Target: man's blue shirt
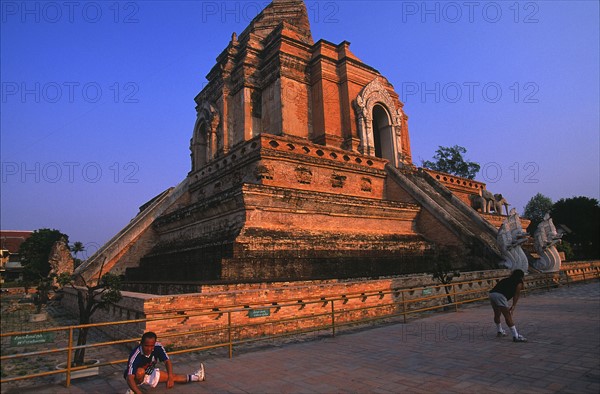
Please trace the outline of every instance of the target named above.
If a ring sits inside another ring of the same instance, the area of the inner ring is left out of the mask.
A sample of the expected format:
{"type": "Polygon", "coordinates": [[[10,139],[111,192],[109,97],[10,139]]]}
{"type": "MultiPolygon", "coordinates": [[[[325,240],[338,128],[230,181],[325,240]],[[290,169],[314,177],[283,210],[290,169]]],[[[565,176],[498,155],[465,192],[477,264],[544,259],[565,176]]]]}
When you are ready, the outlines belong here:
{"type": "Polygon", "coordinates": [[[135,375],[136,370],[139,368],[144,368],[147,375],[151,374],[154,370],[158,361],[164,362],[169,359],[169,358],[164,348],[160,342],[156,342],[153,350],[149,356],[144,356],[141,345],[133,349],[129,357],[128,364],[124,374],[125,379],[129,375],[135,375]]]}

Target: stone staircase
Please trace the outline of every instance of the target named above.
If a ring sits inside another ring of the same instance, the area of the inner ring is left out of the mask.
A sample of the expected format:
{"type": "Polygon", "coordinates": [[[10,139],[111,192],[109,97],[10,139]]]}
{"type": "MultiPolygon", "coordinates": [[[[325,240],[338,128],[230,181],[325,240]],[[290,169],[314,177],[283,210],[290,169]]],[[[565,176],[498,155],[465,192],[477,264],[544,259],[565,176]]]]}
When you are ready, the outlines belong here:
{"type": "Polygon", "coordinates": [[[489,263],[490,267],[495,267],[495,262],[502,258],[496,241],[497,229],[483,218],[479,214],[457,197],[448,189],[424,171],[402,171],[388,164],[386,169],[391,178],[410,194],[422,207],[434,216],[449,230],[468,246],[472,253],[482,257],[489,263]]]}
{"type": "Polygon", "coordinates": [[[122,257],[136,242],[139,244],[138,249],[140,254],[144,254],[150,250],[150,245],[143,246],[139,241],[142,237],[151,233],[151,227],[155,220],[171,207],[187,190],[188,183],[187,178],[174,188],[170,188],[155,197],[140,208],[140,212],[118,233],[106,243],[95,253],[75,270],[75,275],[81,275],[88,284],[93,283],[97,280],[99,275],[110,271],[117,274],[123,273],[127,267],[123,266],[122,257]]]}

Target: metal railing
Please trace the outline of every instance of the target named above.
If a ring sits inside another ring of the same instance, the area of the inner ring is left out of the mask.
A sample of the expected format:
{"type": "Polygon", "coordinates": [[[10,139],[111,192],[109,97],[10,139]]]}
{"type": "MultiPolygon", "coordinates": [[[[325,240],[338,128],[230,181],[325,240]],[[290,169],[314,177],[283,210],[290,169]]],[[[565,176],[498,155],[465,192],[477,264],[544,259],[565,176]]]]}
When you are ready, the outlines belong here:
{"type": "MultiPolygon", "coordinates": [[[[1,383],[65,374],[65,384],[69,388],[73,373],[87,369],[126,363],[128,359],[116,359],[98,363],[92,366],[72,366],[73,352],[78,349],[94,349],[118,345],[138,343],[139,336],[78,346],[74,345],[74,331],[82,328],[113,329],[118,326],[177,319],[210,318],[212,322],[220,322],[207,328],[186,330],[181,332],[159,334],[162,340],[192,335],[213,334],[226,339],[223,341],[169,351],[170,355],[203,351],[219,348],[227,348],[229,358],[233,357],[234,346],[243,344],[320,331],[330,331],[334,337],[342,327],[359,325],[386,319],[402,318],[403,323],[407,323],[407,316],[440,309],[458,309],[460,305],[488,299],[488,292],[501,278],[490,278],[421,287],[389,289],[302,300],[295,299],[249,305],[229,305],[209,310],[194,309],[165,311],[163,316],[151,318],[58,327],[24,332],[10,332],[1,334],[3,346],[11,338],[26,335],[63,332],[66,337],[66,346],[50,349],[0,356],[3,365],[8,360],[14,361],[23,358],[60,353],[65,353],[65,368],[26,374],[20,376],[8,377],[2,376],[1,383]],[[278,311],[290,308],[301,309],[315,307],[320,312],[273,319],[266,319],[276,315],[278,311]],[[254,328],[268,325],[272,327],[283,326],[282,332],[259,336],[243,335],[244,331],[250,331],[254,328]],[[265,319],[258,322],[234,323],[241,317],[245,318],[253,312],[259,311],[265,319]],[[286,325],[301,326],[296,329],[287,329],[286,325]],[[349,303],[356,304],[361,301],[360,306],[347,307],[349,303]],[[365,303],[369,298],[377,300],[370,304],[365,303]],[[304,320],[310,324],[300,324],[304,320]],[[362,314],[368,317],[357,318],[362,314]]],[[[573,270],[581,272],[565,272],[527,277],[525,294],[544,289],[549,291],[553,288],[577,282],[600,279],[600,266],[595,266],[590,270],[573,270]]]]}

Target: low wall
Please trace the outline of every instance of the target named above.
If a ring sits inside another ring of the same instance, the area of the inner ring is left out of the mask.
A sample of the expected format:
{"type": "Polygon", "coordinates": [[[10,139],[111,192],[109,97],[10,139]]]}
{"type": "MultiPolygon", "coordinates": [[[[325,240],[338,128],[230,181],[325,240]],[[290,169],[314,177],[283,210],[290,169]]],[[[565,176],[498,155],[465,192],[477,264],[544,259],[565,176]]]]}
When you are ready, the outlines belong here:
{"type": "MultiPolygon", "coordinates": [[[[201,285],[199,293],[163,296],[122,291],[123,298],[118,304],[106,310],[99,310],[94,317],[94,322],[119,321],[134,319],[152,319],[177,316],[176,319],[151,321],[112,327],[106,332],[111,338],[120,339],[140,336],[145,331],[155,331],[161,338],[162,342],[175,348],[193,345],[201,346],[226,342],[228,321],[234,326],[233,340],[269,335],[329,324],[331,311],[335,309],[337,324],[402,312],[401,306],[389,304],[423,298],[427,299],[409,305],[411,310],[442,304],[445,299],[444,288],[435,287],[439,283],[427,274],[376,279],[354,280],[335,280],[224,285],[201,285]],[[169,339],[168,334],[180,334],[187,331],[189,335],[169,339]],[[257,308],[265,315],[254,316],[248,311],[257,308]],[[305,317],[305,319],[281,322],[287,318],[305,317]],[[401,289],[415,289],[403,292],[395,291],[401,289]],[[332,298],[337,298],[332,308],[332,298]],[[348,299],[339,300],[343,296],[348,296],[348,299]]],[[[509,276],[510,270],[488,270],[463,273],[453,281],[462,291],[469,290],[471,299],[484,296],[495,283],[495,278],[509,276]],[[474,283],[461,284],[470,281],[474,283]]],[[[563,273],[572,276],[594,271],[600,269],[600,262],[563,263],[563,273]]],[[[73,289],[68,289],[63,300],[65,306],[73,311],[77,304],[73,289]]],[[[547,278],[545,274],[532,274],[527,276],[527,281],[533,285],[547,278]]]]}
{"type": "MultiPolygon", "coordinates": [[[[149,299],[153,299],[153,295],[138,293],[122,292],[122,298],[119,303],[110,305],[106,310],[98,309],[94,314],[92,318],[92,323],[125,321],[129,320],[144,319],[146,316],[144,312],[144,303],[149,299]]],[[[136,323],[110,326],[109,328],[102,330],[111,338],[116,339],[120,339],[140,336],[146,329],[146,322],[141,323],[136,323]]],[[[63,296],[61,300],[61,305],[71,313],[78,316],[78,306],[76,290],[67,287],[63,289],[63,296]]]]}
{"type": "Polygon", "coordinates": [[[37,293],[35,287],[31,287],[27,289],[27,293],[25,293],[25,288],[21,287],[3,287],[2,290],[1,294],[4,295],[20,295],[33,294],[37,293]]]}

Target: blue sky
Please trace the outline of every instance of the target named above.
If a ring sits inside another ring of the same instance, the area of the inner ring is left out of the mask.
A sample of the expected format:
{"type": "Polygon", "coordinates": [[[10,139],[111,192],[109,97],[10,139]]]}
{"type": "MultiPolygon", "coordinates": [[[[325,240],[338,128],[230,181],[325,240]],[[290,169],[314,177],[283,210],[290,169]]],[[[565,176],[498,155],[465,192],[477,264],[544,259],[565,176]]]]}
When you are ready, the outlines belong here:
{"type": "MultiPolygon", "coordinates": [[[[123,1],[37,2],[1,1],[1,229],[31,230],[46,227],[58,229],[86,245],[90,254],[122,228],[137,213],[138,207],[165,189],[182,181],[190,169],[189,144],[195,119],[194,96],[205,86],[205,77],[234,32],[240,33],[267,1],[123,1]]],[[[448,1],[306,1],[314,40],[324,39],[336,43],[348,40],[352,51],[367,64],[379,70],[391,82],[405,104],[415,164],[431,158],[439,146],[461,145],[467,148],[467,158],[483,165],[476,179],[487,183],[489,190],[502,193],[519,212],[537,191],[555,200],[582,195],[600,199],[599,38],[598,1],[448,1]]]]}

